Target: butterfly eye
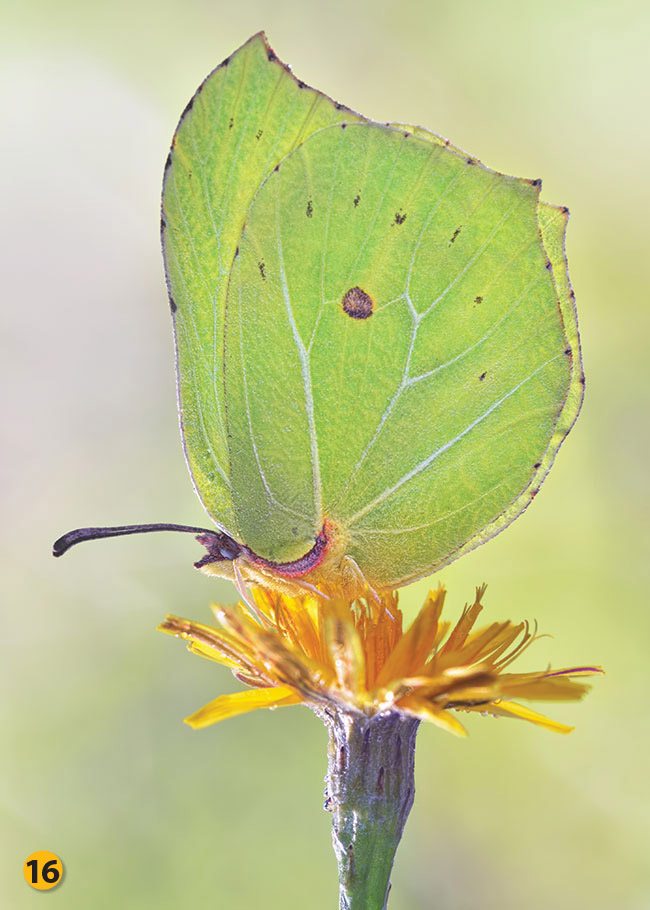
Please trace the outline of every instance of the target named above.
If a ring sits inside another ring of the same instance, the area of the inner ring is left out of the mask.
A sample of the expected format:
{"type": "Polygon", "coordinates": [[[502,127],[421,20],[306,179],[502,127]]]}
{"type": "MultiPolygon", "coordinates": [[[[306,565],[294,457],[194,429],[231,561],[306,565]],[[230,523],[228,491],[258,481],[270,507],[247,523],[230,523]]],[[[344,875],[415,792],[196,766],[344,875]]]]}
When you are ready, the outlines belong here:
{"type": "Polygon", "coordinates": [[[197,535],[196,540],[206,548],[207,552],[201,559],[194,563],[196,568],[200,568],[211,563],[223,561],[230,561],[238,557],[242,552],[241,546],[233,539],[225,534],[208,531],[197,535]]]}
{"type": "Polygon", "coordinates": [[[218,535],[217,547],[219,552],[223,559],[232,560],[236,558],[241,552],[241,548],[238,543],[226,535],[218,535]]]}

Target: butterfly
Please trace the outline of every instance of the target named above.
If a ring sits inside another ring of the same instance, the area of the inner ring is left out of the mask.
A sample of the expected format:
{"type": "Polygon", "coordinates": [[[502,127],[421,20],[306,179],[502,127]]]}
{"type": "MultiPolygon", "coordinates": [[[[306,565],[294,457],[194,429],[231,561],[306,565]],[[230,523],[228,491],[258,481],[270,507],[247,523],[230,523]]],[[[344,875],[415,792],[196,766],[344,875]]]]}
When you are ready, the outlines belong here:
{"type": "Polygon", "coordinates": [[[501,531],[528,507],[579,412],[584,386],[576,312],[563,249],[568,209],[540,202],[541,181],[509,177],[492,170],[428,130],[399,123],[377,124],[295,78],[259,33],[207,76],[182,113],[164,169],[161,235],[176,347],[179,409],[184,449],[194,485],[215,529],[166,524],[77,529],[56,541],[55,556],[81,540],[153,530],[176,530],[196,534],[207,553],[195,564],[207,573],[279,587],[335,586],[353,578],[373,590],[393,589],[429,575],[501,531]]]}

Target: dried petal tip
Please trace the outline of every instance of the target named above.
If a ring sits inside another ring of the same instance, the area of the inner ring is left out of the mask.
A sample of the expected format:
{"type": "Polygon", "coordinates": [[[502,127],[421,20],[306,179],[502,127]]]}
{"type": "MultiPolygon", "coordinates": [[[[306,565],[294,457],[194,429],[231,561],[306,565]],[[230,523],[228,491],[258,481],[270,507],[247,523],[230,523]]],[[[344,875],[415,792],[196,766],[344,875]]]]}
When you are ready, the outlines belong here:
{"type": "Polygon", "coordinates": [[[573,728],[551,720],[511,699],[550,701],[579,701],[590,687],[575,680],[604,672],[596,665],[523,673],[506,672],[510,666],[540,635],[527,623],[497,622],[475,629],[486,586],[477,588],[473,603],[466,606],[454,626],[441,618],[446,592],[441,586],[431,591],[417,617],[405,632],[396,593],[348,600],[339,596],[311,594],[293,597],[262,588],[253,588],[250,601],[232,606],[213,606],[218,628],[168,615],[158,629],[186,640],[190,651],[225,665],[251,689],[218,697],[185,720],[194,729],[249,711],[303,703],[315,709],[366,717],[394,712],[431,722],[454,734],[467,735],[457,712],[520,718],[555,732],[569,733],[573,728]]]}

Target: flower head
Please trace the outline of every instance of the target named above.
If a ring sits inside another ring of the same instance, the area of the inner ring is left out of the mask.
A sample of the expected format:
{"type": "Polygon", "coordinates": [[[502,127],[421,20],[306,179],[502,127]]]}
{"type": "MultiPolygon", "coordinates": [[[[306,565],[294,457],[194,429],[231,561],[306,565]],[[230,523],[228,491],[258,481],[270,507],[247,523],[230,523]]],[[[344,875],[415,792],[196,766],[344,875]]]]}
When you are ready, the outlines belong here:
{"type": "Polygon", "coordinates": [[[456,734],[466,734],[457,712],[470,712],[520,718],[557,732],[567,733],[574,729],[544,716],[510,699],[566,701],[581,699],[589,687],[575,679],[603,672],[599,667],[591,666],[523,673],[509,673],[510,664],[540,636],[527,623],[497,622],[475,629],[481,609],[485,586],[478,588],[473,604],[466,606],[455,625],[440,618],[446,594],[443,586],[431,591],[415,620],[405,632],[396,592],[350,600],[313,594],[290,596],[260,587],[252,589],[252,600],[232,606],[213,606],[219,628],[170,616],[158,628],[187,640],[189,650],[226,666],[251,689],[218,697],[185,720],[191,727],[200,728],[247,711],[303,703],[315,708],[367,715],[396,711],[432,722],[456,734]]]}

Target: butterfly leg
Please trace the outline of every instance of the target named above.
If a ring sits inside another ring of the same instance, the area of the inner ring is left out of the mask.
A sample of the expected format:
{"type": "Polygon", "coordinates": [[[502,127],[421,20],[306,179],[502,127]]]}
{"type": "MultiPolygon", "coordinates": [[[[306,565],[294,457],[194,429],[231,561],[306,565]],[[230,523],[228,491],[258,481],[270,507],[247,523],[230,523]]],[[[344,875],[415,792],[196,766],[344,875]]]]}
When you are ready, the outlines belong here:
{"type": "Polygon", "coordinates": [[[328,595],[321,591],[315,586],[308,582],[298,579],[292,579],[292,583],[300,587],[308,590],[321,599],[325,600],[329,600],[331,599],[328,595]]]}
{"type": "Polygon", "coordinates": [[[234,579],[234,583],[238,591],[245,603],[250,613],[263,625],[267,625],[267,621],[260,613],[247,587],[239,566],[239,559],[232,559],[232,566],[234,579]]]}
{"type": "Polygon", "coordinates": [[[378,594],[370,584],[356,561],[351,556],[345,555],[341,562],[341,569],[345,584],[350,586],[352,590],[357,591],[360,585],[364,594],[369,594],[377,603],[381,602],[378,594]]]}

